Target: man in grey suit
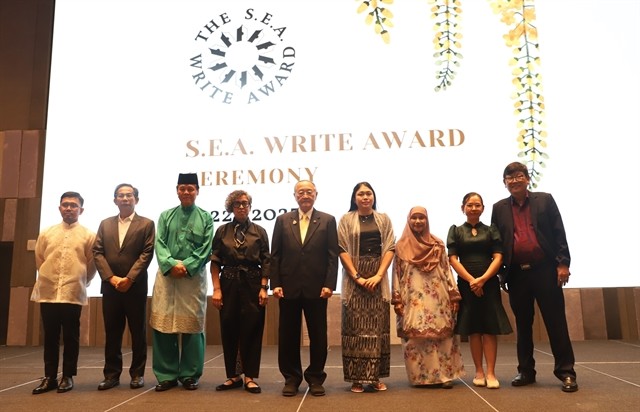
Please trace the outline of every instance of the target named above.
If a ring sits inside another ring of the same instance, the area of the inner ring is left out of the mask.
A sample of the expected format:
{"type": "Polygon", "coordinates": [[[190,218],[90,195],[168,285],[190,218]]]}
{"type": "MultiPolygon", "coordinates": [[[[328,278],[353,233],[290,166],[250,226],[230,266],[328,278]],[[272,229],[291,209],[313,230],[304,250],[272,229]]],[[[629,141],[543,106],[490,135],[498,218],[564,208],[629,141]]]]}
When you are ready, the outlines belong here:
{"type": "Polygon", "coordinates": [[[578,390],[574,368],[575,360],[566,320],[563,288],[569,281],[570,252],[561,215],[552,194],[541,192],[530,192],[528,188],[530,181],[527,165],[514,161],[503,170],[503,181],[511,196],[494,204],[491,220],[499,229],[504,245],[503,261],[508,288],[510,305],[515,316],[517,337],[518,374],[512,381],[512,386],[523,386],[535,383],[536,376],[532,327],[534,318],[534,300],[538,305],[546,327],[552,352],[555,360],[554,375],[563,382],[561,388],[563,392],[574,392],[578,390]]]}
{"type": "Polygon", "coordinates": [[[313,208],[317,195],[315,184],[307,180],[296,183],[293,195],[300,208],[277,217],[272,238],[272,260],[270,281],[274,296],[279,299],[279,339],[278,358],[279,368],[286,382],[282,391],[284,396],[293,396],[298,392],[298,388],[303,379],[307,381],[310,393],[315,396],[325,395],[323,384],[326,377],[324,369],[327,356],[327,302],[336,288],[337,278],[338,246],[336,221],[334,217],[313,208]],[[310,342],[310,363],[303,375],[300,354],[300,348],[302,313],[304,313],[310,342]]]}
{"type": "Polygon", "coordinates": [[[153,220],[135,214],[135,207],[139,201],[137,189],[128,183],[118,184],[114,192],[114,202],[119,210],[119,214],[102,221],[99,227],[93,252],[97,269],[102,280],[101,291],[103,295],[102,305],[106,337],[105,354],[104,379],[98,386],[98,390],[107,390],[118,385],[123,366],[121,346],[125,325],[128,322],[132,343],[132,360],[129,372],[131,377],[130,388],[134,389],[143,387],[147,353],[146,328],[146,311],[148,280],[147,269],[153,257],[155,236],[155,226],[153,220]]]}

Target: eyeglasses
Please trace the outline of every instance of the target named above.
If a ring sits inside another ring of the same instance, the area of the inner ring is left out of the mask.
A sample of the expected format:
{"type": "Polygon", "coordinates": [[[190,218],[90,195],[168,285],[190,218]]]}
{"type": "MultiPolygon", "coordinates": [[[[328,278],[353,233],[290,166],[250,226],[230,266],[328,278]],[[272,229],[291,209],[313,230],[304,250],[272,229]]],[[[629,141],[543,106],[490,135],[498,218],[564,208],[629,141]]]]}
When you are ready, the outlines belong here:
{"type": "Polygon", "coordinates": [[[120,193],[116,195],[116,198],[121,199],[127,198],[128,199],[134,198],[134,194],[132,193],[120,193]]]}
{"type": "Polygon", "coordinates": [[[519,182],[524,181],[527,179],[525,175],[523,174],[519,174],[515,176],[505,176],[504,178],[505,182],[510,183],[515,182],[519,182]]]}
{"type": "Polygon", "coordinates": [[[78,209],[80,206],[78,204],[74,203],[65,202],[60,204],[60,207],[64,209],[68,208],[73,209],[78,209]]]}
{"type": "Polygon", "coordinates": [[[251,204],[247,201],[235,201],[237,202],[233,202],[233,207],[236,208],[248,208],[250,205],[251,204]]]}

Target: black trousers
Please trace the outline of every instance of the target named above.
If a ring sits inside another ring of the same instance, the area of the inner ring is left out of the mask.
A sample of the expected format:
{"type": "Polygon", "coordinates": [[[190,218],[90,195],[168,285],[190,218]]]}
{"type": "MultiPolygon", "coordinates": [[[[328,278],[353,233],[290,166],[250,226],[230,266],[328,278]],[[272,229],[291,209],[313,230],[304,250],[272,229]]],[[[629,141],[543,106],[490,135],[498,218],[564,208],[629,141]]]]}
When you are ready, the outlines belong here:
{"type": "Polygon", "coordinates": [[[554,357],[554,375],[560,379],[570,376],[575,378],[576,374],[574,368],[575,360],[566,320],[563,290],[557,283],[557,273],[556,266],[550,262],[546,262],[527,270],[522,270],[519,265],[513,265],[508,276],[509,298],[511,307],[515,316],[517,332],[517,342],[518,372],[534,378],[536,374],[535,367],[533,336],[534,302],[538,304],[549,338],[551,350],[554,357]]]}
{"type": "Polygon", "coordinates": [[[102,307],[105,329],[105,365],[103,371],[104,377],[108,379],[119,379],[123,369],[122,350],[122,340],[126,323],[131,334],[132,352],[132,359],[129,371],[130,377],[144,376],[147,357],[146,318],[146,311],[147,297],[145,292],[131,289],[125,293],[119,292],[110,285],[105,285],[103,293],[102,307]]]}
{"type": "Polygon", "coordinates": [[[80,318],[82,307],[81,305],[62,303],[41,303],[40,306],[44,332],[44,371],[46,377],[56,378],[58,371],[60,344],[60,333],[62,330],[64,348],[62,370],[64,376],[71,377],[77,375],[77,367],[79,352],[80,318]]]}
{"type": "Polygon", "coordinates": [[[260,369],[262,342],[265,318],[265,307],[259,305],[259,295],[261,280],[260,276],[253,278],[242,276],[238,278],[230,279],[224,277],[220,278],[223,301],[223,305],[220,311],[221,333],[225,364],[226,374],[228,378],[234,377],[241,372],[247,377],[258,378],[260,369]],[[241,365],[241,371],[236,368],[238,355],[241,365]]]}
{"type": "Polygon", "coordinates": [[[327,332],[327,299],[317,298],[312,299],[300,298],[294,299],[280,298],[279,303],[279,335],[278,358],[279,368],[285,380],[285,384],[299,386],[303,378],[310,384],[322,384],[327,377],[324,369],[327,357],[327,347],[328,343],[327,332]],[[300,354],[302,317],[303,312],[305,317],[310,344],[310,363],[303,375],[300,354]]]}

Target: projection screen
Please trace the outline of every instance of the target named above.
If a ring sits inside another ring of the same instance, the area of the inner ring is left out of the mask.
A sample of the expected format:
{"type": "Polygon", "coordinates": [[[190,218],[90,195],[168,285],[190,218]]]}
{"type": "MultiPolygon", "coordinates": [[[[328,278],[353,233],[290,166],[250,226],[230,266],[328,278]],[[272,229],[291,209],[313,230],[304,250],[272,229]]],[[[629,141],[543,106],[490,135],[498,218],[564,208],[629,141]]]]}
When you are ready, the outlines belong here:
{"type": "MultiPolygon", "coordinates": [[[[60,221],[57,204],[64,190],[80,191],[86,202],[80,223],[96,231],[101,220],[118,212],[112,200],[116,184],[127,181],[141,190],[137,213],[156,220],[162,210],[178,205],[175,187],[179,172],[197,172],[201,186],[197,204],[212,213],[216,227],[229,220],[223,201],[232,190],[244,189],[253,196],[252,220],[271,233],[276,215],[296,207],[292,188],[298,179],[313,179],[319,191],[316,207],[339,218],[348,210],[351,192],[356,182],[369,181],[377,192],[378,210],[391,216],[396,236],[401,235],[410,207],[423,204],[428,210],[432,233],[445,239],[450,225],[464,222],[460,200],[469,191],[482,193],[486,208],[482,220],[488,224],[493,203],[509,195],[502,182],[502,171],[510,161],[525,161],[536,177],[534,190],[552,193],[563,215],[572,257],[570,287],[638,286],[638,267],[627,263],[640,249],[635,209],[638,204],[638,104],[640,66],[637,51],[639,3],[634,1],[523,1],[525,7],[513,10],[503,1],[463,1],[460,8],[443,9],[439,1],[229,1],[60,0],[56,2],[41,223],[44,228],[60,221]]],[[[89,287],[92,295],[100,294],[97,280],[89,287]]],[[[150,283],[158,266],[152,262],[150,283]]]]}

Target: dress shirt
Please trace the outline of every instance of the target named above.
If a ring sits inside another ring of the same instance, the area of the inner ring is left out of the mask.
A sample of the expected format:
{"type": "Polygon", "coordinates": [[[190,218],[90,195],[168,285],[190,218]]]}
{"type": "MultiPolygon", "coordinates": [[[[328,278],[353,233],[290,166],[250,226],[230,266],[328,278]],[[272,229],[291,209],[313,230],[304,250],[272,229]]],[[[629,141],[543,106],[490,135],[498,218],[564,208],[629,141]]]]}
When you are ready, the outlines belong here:
{"type": "Polygon", "coordinates": [[[92,250],[97,235],[77,222],[70,225],[63,222],[47,229],[40,234],[36,243],[35,257],[38,276],[31,297],[31,301],[50,303],[66,303],[82,305],[87,305],[86,289],[96,272],[92,250]]]}
{"type": "Polygon", "coordinates": [[[131,224],[132,220],[135,215],[135,211],[132,214],[128,216],[123,219],[118,214],[118,219],[119,241],[119,246],[122,247],[122,244],[128,230],[131,224]]]}
{"type": "Polygon", "coordinates": [[[532,223],[529,197],[527,196],[523,204],[519,205],[512,197],[512,209],[514,226],[513,263],[519,264],[522,263],[536,263],[544,260],[544,253],[539,243],[532,223]]]}

